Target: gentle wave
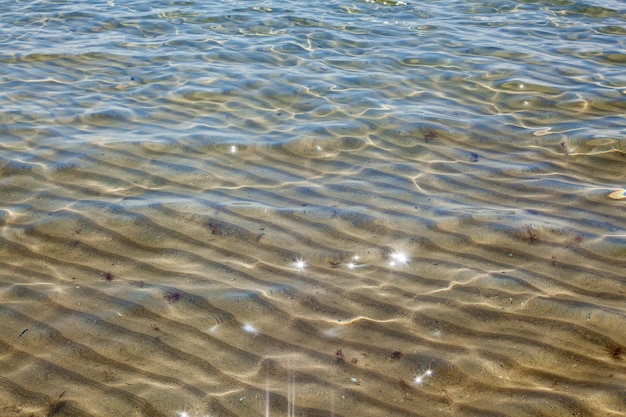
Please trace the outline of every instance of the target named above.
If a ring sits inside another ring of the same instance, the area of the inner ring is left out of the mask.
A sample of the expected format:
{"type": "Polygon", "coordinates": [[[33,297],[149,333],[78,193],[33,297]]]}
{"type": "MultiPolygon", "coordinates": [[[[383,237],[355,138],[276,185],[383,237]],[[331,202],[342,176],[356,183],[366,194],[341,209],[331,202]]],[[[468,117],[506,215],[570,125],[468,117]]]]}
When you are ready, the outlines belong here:
{"type": "Polygon", "coordinates": [[[15,3],[1,17],[3,87],[0,97],[0,415],[153,416],[444,416],[620,415],[626,412],[624,269],[626,265],[623,72],[623,9],[618,2],[473,3],[450,1],[421,5],[387,1],[290,3],[225,1],[203,5],[190,2],[109,2],[90,4],[15,3]]]}

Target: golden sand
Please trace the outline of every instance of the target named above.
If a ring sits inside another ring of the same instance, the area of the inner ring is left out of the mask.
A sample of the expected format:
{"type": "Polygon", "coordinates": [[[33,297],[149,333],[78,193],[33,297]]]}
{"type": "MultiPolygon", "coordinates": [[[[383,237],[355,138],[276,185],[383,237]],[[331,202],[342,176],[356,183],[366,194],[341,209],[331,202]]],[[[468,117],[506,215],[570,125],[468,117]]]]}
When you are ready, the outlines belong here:
{"type": "Polygon", "coordinates": [[[624,201],[605,198],[610,190],[574,187],[575,178],[610,183],[626,172],[623,154],[569,155],[559,147],[516,149],[517,156],[503,156],[502,145],[464,141],[430,130],[392,144],[346,136],[330,140],[313,138],[279,147],[212,146],[104,143],[88,158],[68,149],[32,163],[6,163],[2,168],[0,251],[0,416],[498,416],[617,416],[626,413],[626,317],[624,201]],[[71,162],[57,164],[61,154],[71,162]]]}

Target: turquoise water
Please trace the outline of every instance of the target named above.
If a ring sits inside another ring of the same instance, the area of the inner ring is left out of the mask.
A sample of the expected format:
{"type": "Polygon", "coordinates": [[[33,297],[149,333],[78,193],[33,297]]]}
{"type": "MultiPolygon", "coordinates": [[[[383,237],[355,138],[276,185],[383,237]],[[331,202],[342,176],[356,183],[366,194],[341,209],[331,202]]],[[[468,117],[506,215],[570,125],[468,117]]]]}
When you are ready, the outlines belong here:
{"type": "Polygon", "coordinates": [[[626,197],[626,4],[616,1],[436,1],[430,2],[318,1],[108,1],[13,1],[4,3],[0,18],[0,396],[0,415],[291,416],[616,416],[626,412],[626,281],[626,197]]]}

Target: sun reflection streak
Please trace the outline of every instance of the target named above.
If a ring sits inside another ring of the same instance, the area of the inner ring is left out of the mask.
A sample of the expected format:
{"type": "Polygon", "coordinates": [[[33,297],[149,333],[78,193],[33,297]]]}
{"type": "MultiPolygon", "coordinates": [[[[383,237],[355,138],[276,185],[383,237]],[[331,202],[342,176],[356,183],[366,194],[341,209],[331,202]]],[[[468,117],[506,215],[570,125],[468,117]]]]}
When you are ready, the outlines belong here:
{"type": "Polygon", "coordinates": [[[270,401],[269,382],[269,375],[266,379],[265,394],[265,417],[269,417],[270,415],[270,401]]]}
{"type": "Polygon", "coordinates": [[[296,258],[296,260],[291,264],[293,268],[294,268],[298,271],[303,271],[306,269],[307,265],[306,261],[304,259],[300,258],[296,258]]]}
{"type": "Polygon", "coordinates": [[[421,374],[416,376],[414,379],[414,384],[419,386],[420,385],[423,383],[425,378],[427,377],[431,377],[433,376],[433,372],[431,369],[427,369],[426,371],[421,374]]]}
{"type": "Polygon", "coordinates": [[[393,252],[390,254],[390,258],[389,265],[392,267],[399,266],[403,266],[408,264],[409,260],[408,256],[405,253],[401,252],[393,252]]]}
{"type": "Polygon", "coordinates": [[[288,393],[287,416],[289,417],[295,417],[295,382],[294,384],[295,379],[292,371],[289,372],[288,387],[288,393]]]}

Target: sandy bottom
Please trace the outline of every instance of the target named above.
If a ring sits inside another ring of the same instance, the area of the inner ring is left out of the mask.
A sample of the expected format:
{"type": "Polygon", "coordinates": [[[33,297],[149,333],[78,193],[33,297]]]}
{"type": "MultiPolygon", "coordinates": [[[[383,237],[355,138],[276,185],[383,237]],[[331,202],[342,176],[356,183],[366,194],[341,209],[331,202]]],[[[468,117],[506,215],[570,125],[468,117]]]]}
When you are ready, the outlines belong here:
{"type": "Polygon", "coordinates": [[[625,154],[572,155],[561,147],[507,149],[501,144],[454,139],[441,132],[424,130],[393,144],[342,136],[332,140],[309,139],[274,147],[115,143],[93,144],[93,153],[61,147],[27,162],[3,161],[0,200],[0,416],[551,416],[617,416],[626,414],[626,288],[623,274],[626,267],[625,202],[614,185],[625,178],[625,154]]]}

